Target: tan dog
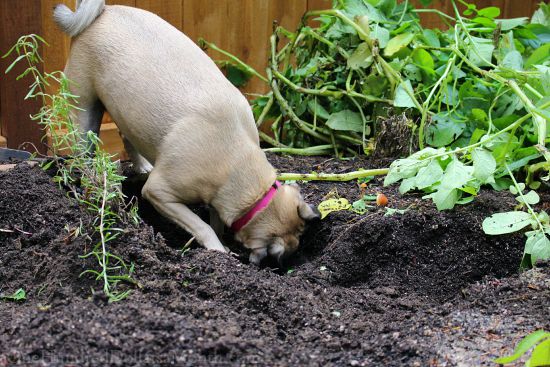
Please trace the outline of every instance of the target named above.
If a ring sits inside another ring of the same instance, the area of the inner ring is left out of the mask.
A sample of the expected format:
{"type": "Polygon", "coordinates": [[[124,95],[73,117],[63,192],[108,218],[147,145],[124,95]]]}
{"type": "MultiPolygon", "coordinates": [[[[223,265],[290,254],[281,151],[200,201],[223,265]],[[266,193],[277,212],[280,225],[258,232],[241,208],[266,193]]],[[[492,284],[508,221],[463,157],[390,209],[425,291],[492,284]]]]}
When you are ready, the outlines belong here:
{"type": "Polygon", "coordinates": [[[83,131],[98,132],[104,108],[111,114],[123,136],[126,149],[139,172],[150,172],[142,193],[158,211],[192,234],[199,243],[211,250],[226,251],[216,234],[224,224],[230,227],[251,211],[256,214],[237,229],[236,238],[251,250],[250,261],[257,264],[269,253],[278,258],[295,251],[306,220],[318,217],[318,212],[304,202],[297,187],[288,184],[274,189],[276,174],[259,145],[259,139],[251,109],[243,95],[228,81],[209,57],[185,35],[157,16],[144,10],[122,6],[105,6],[104,0],[77,0],[77,11],[73,12],[64,5],[58,5],[54,12],[55,20],[64,31],[74,37],[65,73],[73,83],[73,93],[80,96],[79,105],[84,111],[75,111],[75,117],[83,131]],[[202,202],[211,206],[211,223],[216,232],[185,205],[202,202]],[[261,200],[266,208],[258,206],[261,200]]]}

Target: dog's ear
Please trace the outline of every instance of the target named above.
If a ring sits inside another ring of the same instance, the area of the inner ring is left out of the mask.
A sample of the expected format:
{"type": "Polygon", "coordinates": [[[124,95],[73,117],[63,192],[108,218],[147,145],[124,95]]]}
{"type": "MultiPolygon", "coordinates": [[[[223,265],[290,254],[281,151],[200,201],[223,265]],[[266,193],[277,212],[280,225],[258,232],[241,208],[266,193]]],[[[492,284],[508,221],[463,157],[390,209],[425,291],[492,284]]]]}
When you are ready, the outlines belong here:
{"type": "Polygon", "coordinates": [[[298,208],[298,212],[300,217],[303,219],[307,221],[315,219],[319,219],[321,215],[317,208],[313,205],[305,203],[306,202],[301,202],[298,208]]]}

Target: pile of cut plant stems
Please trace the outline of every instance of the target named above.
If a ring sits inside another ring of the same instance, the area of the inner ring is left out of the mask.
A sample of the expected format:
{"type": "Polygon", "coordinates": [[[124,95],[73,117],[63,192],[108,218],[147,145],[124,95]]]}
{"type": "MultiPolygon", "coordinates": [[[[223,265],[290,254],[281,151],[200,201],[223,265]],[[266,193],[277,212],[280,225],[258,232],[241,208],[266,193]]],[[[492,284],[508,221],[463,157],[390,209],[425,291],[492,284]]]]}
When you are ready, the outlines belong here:
{"type": "Polygon", "coordinates": [[[515,210],[487,218],[483,226],[487,234],[498,235],[529,228],[522,267],[530,267],[538,261],[550,259],[550,220],[546,211],[535,209],[540,200],[535,190],[549,181],[550,158],[548,128],[550,121],[550,5],[542,3],[531,18],[499,19],[500,9],[496,7],[479,8],[462,0],[452,0],[452,16],[435,9],[415,9],[408,1],[384,0],[334,0],[332,9],[306,12],[295,33],[275,24],[270,40],[269,65],[264,76],[231,54],[203,40],[202,45],[225,54],[228,60],[221,63],[229,79],[241,86],[248,76],[257,76],[268,84],[269,92],[254,98],[251,102],[262,140],[273,147],[265,150],[293,154],[334,154],[339,159],[374,152],[381,119],[405,114],[410,133],[408,157],[395,160],[388,169],[368,170],[335,175],[319,173],[282,174],[280,180],[351,180],[386,174],[385,185],[401,182],[400,192],[422,191],[441,211],[473,201],[484,184],[498,190],[509,189],[519,202],[515,210]],[[446,31],[421,27],[418,13],[436,13],[448,27],[446,31]],[[266,123],[271,124],[272,135],[264,132],[266,123]]]}

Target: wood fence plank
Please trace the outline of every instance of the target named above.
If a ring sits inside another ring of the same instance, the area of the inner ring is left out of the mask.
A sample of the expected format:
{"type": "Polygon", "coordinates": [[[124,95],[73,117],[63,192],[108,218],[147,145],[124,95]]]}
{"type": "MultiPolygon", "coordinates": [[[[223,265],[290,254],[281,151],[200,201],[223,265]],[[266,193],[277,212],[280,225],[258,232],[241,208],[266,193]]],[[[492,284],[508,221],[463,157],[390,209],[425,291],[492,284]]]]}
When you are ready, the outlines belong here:
{"type": "MultiPolygon", "coordinates": [[[[73,10],[75,6],[75,0],[41,0],[42,18],[42,30],[41,35],[48,43],[50,45],[43,48],[44,72],[63,71],[70,49],[70,37],[63,33],[55,23],[53,19],[53,9],[55,5],[62,3],[68,6],[73,10]]],[[[53,84],[46,88],[49,93],[55,93],[58,86],[53,84]]]]}
{"type": "Polygon", "coordinates": [[[533,13],[538,7],[539,0],[527,0],[523,1],[513,0],[505,0],[505,9],[507,18],[526,17],[531,17],[533,13]]]}
{"type": "Polygon", "coordinates": [[[320,10],[331,9],[332,7],[332,0],[308,0],[307,5],[307,9],[310,10],[320,10]]]}
{"type": "MultiPolygon", "coordinates": [[[[243,0],[236,5],[234,1],[224,0],[184,0],[184,32],[195,41],[201,37],[211,42],[237,56],[264,75],[267,64],[269,45],[269,37],[272,32],[272,23],[275,19],[283,26],[292,29],[296,27],[307,6],[306,0],[243,0]]],[[[263,92],[267,90],[266,84],[254,77],[244,90],[248,92],[263,92]]],[[[209,52],[214,59],[221,59],[221,56],[213,52],[209,52]]]]}
{"type": "MultiPolygon", "coordinates": [[[[109,5],[123,5],[135,7],[136,5],[136,0],[106,0],[106,4],[109,5]]],[[[159,1],[165,1],[163,0],[156,0],[159,1]]]]}
{"type": "MultiPolygon", "coordinates": [[[[36,114],[40,108],[41,104],[38,100],[23,100],[28,91],[28,87],[32,82],[30,75],[18,81],[15,78],[25,70],[25,66],[22,62],[8,74],[0,77],[0,86],[2,135],[7,138],[9,148],[18,148],[25,142],[32,143],[42,153],[46,153],[46,148],[41,142],[42,132],[38,124],[28,117],[32,114],[36,114]]],[[[0,4],[0,54],[4,54],[15,44],[19,37],[26,34],[41,34],[41,4],[35,0],[2,0],[0,4]]],[[[0,72],[4,71],[14,59],[14,57],[0,59],[0,72]]],[[[33,146],[25,146],[27,150],[34,151],[33,146]]]]}
{"type": "Polygon", "coordinates": [[[145,10],[151,11],[165,20],[180,30],[184,29],[183,28],[183,0],[136,0],[136,6],[145,10]]]}

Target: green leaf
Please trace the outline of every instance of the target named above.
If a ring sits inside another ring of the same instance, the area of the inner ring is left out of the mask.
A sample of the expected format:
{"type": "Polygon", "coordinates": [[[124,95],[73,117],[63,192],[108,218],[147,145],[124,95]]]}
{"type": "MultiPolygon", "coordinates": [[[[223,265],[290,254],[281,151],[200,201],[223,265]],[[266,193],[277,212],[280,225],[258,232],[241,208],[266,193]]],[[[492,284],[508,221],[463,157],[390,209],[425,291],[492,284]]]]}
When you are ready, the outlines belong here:
{"type": "Polygon", "coordinates": [[[370,21],[377,22],[386,22],[387,19],[382,12],[374,7],[370,4],[365,2],[362,0],[342,0],[339,2],[343,3],[343,11],[349,18],[353,19],[357,16],[367,15],[370,21]]]}
{"type": "Polygon", "coordinates": [[[374,28],[371,34],[371,38],[376,39],[378,40],[379,48],[382,49],[386,48],[390,38],[390,34],[389,30],[377,24],[374,28]]]}
{"type": "Polygon", "coordinates": [[[492,7],[488,7],[478,10],[478,16],[480,16],[493,19],[494,18],[498,17],[500,14],[500,10],[498,7],[490,6],[492,7]]]}
{"type": "Polygon", "coordinates": [[[511,212],[497,213],[485,219],[482,226],[485,233],[491,235],[497,235],[511,233],[518,231],[526,227],[532,223],[533,217],[529,213],[518,211],[511,212]]]}
{"type": "Polygon", "coordinates": [[[456,189],[440,188],[438,191],[428,196],[432,198],[432,199],[436,205],[437,209],[440,211],[452,209],[456,204],[459,199],[458,190],[456,189]]]}
{"type": "Polygon", "coordinates": [[[427,71],[433,71],[434,67],[434,62],[432,57],[429,52],[423,49],[417,49],[413,52],[412,57],[415,63],[422,68],[427,71]]]}
{"type": "Polygon", "coordinates": [[[496,169],[496,162],[491,152],[485,149],[481,148],[477,148],[472,152],[473,168],[474,166],[473,176],[477,179],[482,183],[486,183],[492,179],[494,180],[493,175],[496,169]]]}
{"type": "Polygon", "coordinates": [[[550,333],[548,333],[543,330],[538,330],[523,338],[518,344],[515,349],[513,355],[507,357],[503,357],[495,359],[494,362],[500,364],[507,364],[515,361],[523,355],[540,341],[550,337],[550,333]]]}
{"type": "Polygon", "coordinates": [[[348,67],[354,70],[363,69],[368,68],[373,62],[373,56],[371,51],[367,43],[363,42],[358,46],[348,60],[348,67]]]}
{"type": "Polygon", "coordinates": [[[406,80],[396,88],[394,100],[394,106],[396,107],[409,108],[416,107],[413,100],[407,92],[405,88],[406,88],[410,91],[413,91],[412,85],[410,80],[406,80]]]}
{"type": "Polygon", "coordinates": [[[510,185],[509,190],[513,195],[518,195],[519,193],[524,191],[526,186],[524,183],[520,183],[518,184],[519,192],[515,185],[510,185]]]}
{"type": "Polygon", "coordinates": [[[384,56],[389,57],[393,56],[396,53],[411,43],[415,36],[413,33],[407,32],[398,35],[389,40],[388,44],[384,50],[384,56]]]}
{"type": "Polygon", "coordinates": [[[362,199],[356,201],[352,204],[351,209],[352,211],[358,214],[364,214],[367,210],[367,206],[364,200],[362,199]]]}
{"type": "Polygon", "coordinates": [[[0,299],[2,299],[14,301],[22,301],[26,299],[26,293],[24,289],[22,287],[14,292],[14,294],[6,296],[2,295],[0,295],[0,299]]]}
{"type": "Polygon", "coordinates": [[[494,28],[496,27],[496,23],[491,19],[484,17],[476,17],[471,20],[471,21],[478,24],[485,26],[485,27],[494,28]]]}
{"type": "Polygon", "coordinates": [[[539,9],[536,10],[533,15],[531,21],[532,24],[541,24],[550,27],[550,6],[541,2],[539,5],[539,9]]]}
{"type": "Polygon", "coordinates": [[[508,52],[504,58],[502,62],[502,66],[505,67],[516,70],[520,71],[523,70],[523,58],[520,52],[516,51],[517,50],[513,50],[509,52],[508,52]]]}
{"type": "Polygon", "coordinates": [[[448,165],[442,178],[440,186],[449,189],[460,188],[473,179],[472,172],[474,168],[464,165],[458,158],[454,157],[452,162],[448,165]]]}
{"type": "Polygon", "coordinates": [[[241,68],[228,63],[225,67],[227,79],[236,87],[241,87],[247,84],[250,79],[252,75],[241,68]]]}
{"type": "Polygon", "coordinates": [[[314,100],[310,100],[309,102],[308,100],[308,109],[312,115],[317,115],[318,118],[322,118],[324,120],[328,120],[330,116],[330,115],[326,109],[318,102],[314,100]]]}
{"type": "Polygon", "coordinates": [[[472,43],[468,45],[468,49],[467,56],[472,63],[477,66],[488,66],[492,59],[492,55],[494,50],[494,46],[492,40],[476,37],[471,37],[472,43]]]}
{"type": "Polygon", "coordinates": [[[525,63],[525,69],[527,69],[534,65],[539,64],[543,64],[544,62],[545,61],[550,59],[550,43],[548,43],[544,45],[535,50],[527,60],[525,63]]]}
{"type": "Polygon", "coordinates": [[[475,197],[476,196],[469,196],[462,198],[455,203],[458,204],[463,205],[468,204],[474,201],[475,197]]]}
{"type": "Polygon", "coordinates": [[[522,18],[502,19],[495,19],[496,24],[501,24],[501,30],[502,32],[510,30],[515,28],[521,25],[527,24],[529,18],[525,17],[520,17],[522,18]]]}
{"type": "Polygon", "coordinates": [[[363,122],[360,114],[349,110],[345,110],[331,114],[326,124],[329,127],[334,130],[348,131],[352,131],[362,133],[363,131],[363,122]]]}
{"type": "Polygon", "coordinates": [[[516,200],[521,203],[526,203],[530,205],[534,205],[540,202],[540,198],[538,194],[534,191],[532,190],[527,193],[517,197],[516,196],[516,200]]]}
{"type": "Polygon", "coordinates": [[[424,29],[422,35],[422,37],[425,42],[428,46],[435,47],[439,47],[441,46],[438,35],[433,30],[429,29],[424,29]]]}
{"type": "Polygon", "coordinates": [[[321,219],[324,219],[329,213],[337,211],[345,210],[349,209],[351,205],[350,205],[348,200],[343,198],[338,199],[332,199],[326,200],[322,202],[318,205],[318,209],[321,214],[321,219]]]}
{"type": "Polygon", "coordinates": [[[436,159],[433,159],[428,166],[421,168],[418,172],[415,182],[416,187],[421,190],[429,187],[433,185],[437,182],[441,180],[444,172],[439,163],[436,159]]]}
{"type": "Polygon", "coordinates": [[[533,351],[531,355],[529,366],[532,367],[537,367],[550,366],[550,339],[547,339],[536,346],[533,351]]]}
{"type": "Polygon", "coordinates": [[[416,175],[420,168],[427,166],[431,161],[430,157],[445,152],[445,148],[437,149],[429,147],[410,155],[410,157],[402,159],[398,159],[392,162],[389,168],[389,171],[384,180],[384,186],[386,186],[407,178],[413,177],[416,175]]]}
{"type": "Polygon", "coordinates": [[[503,129],[507,127],[520,118],[520,116],[514,114],[510,115],[503,116],[499,118],[493,119],[493,123],[499,130],[503,129]]]}
{"type": "Polygon", "coordinates": [[[432,121],[427,130],[426,141],[430,146],[440,147],[447,146],[455,140],[462,134],[466,127],[465,121],[455,121],[446,113],[440,113],[432,116],[432,121]]]}
{"type": "Polygon", "coordinates": [[[539,259],[545,260],[550,258],[550,242],[544,232],[539,230],[526,233],[527,238],[524,253],[531,255],[532,262],[533,264],[539,259]]]}
{"type": "Polygon", "coordinates": [[[473,118],[477,121],[486,123],[488,121],[488,117],[486,112],[485,111],[485,110],[478,108],[474,108],[471,110],[471,114],[473,118]]]}
{"type": "Polygon", "coordinates": [[[458,104],[459,100],[459,92],[452,85],[448,84],[444,90],[443,88],[442,95],[442,102],[448,105],[449,106],[455,106],[458,104]]]}
{"type": "Polygon", "coordinates": [[[382,96],[388,87],[388,81],[386,77],[382,75],[376,74],[370,74],[365,80],[362,90],[364,94],[373,96],[377,97],[382,96]]]}
{"type": "Polygon", "coordinates": [[[411,177],[403,180],[399,188],[399,192],[402,194],[404,194],[408,192],[416,187],[416,177],[411,177]]]}

